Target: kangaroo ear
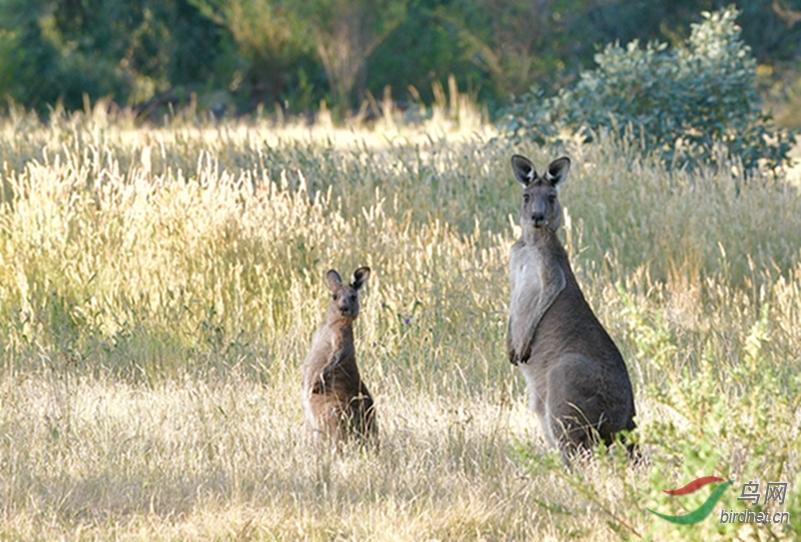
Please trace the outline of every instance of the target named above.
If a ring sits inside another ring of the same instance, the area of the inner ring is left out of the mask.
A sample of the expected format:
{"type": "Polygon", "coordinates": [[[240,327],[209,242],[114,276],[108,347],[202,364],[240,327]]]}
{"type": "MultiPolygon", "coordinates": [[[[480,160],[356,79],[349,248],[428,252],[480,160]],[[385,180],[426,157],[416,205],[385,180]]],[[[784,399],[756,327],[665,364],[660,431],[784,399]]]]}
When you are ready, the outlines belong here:
{"type": "Polygon", "coordinates": [[[549,164],[545,174],[545,179],[549,181],[551,185],[555,187],[564,181],[566,178],[570,168],[570,160],[566,157],[562,157],[555,160],[549,164]]]}
{"type": "Polygon", "coordinates": [[[371,272],[370,268],[365,266],[366,267],[361,267],[355,270],[351,279],[351,284],[357,291],[361,289],[364,285],[369,277],[371,272]]]}
{"type": "Polygon", "coordinates": [[[513,172],[516,180],[525,186],[528,186],[537,176],[535,168],[532,162],[528,159],[520,155],[513,155],[511,160],[513,172]]]}
{"type": "Polygon", "coordinates": [[[329,289],[333,292],[337,290],[341,287],[342,283],[341,277],[336,270],[331,269],[327,272],[326,277],[327,282],[329,289]]]}

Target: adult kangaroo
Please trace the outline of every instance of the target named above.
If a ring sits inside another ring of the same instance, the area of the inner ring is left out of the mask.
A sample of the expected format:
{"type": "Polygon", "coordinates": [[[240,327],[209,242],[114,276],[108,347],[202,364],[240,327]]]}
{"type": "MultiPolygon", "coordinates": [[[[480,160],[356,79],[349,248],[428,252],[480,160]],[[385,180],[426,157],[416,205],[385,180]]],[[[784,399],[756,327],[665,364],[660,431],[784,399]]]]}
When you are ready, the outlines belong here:
{"type": "Polygon", "coordinates": [[[567,254],[556,234],[563,219],[556,188],[566,179],[571,161],[564,156],[550,163],[542,176],[538,175],[531,160],[516,154],[511,160],[514,176],[523,186],[520,220],[523,235],[512,245],[509,268],[512,290],[506,343],[510,362],[519,367],[526,380],[532,409],[536,412],[547,440],[561,451],[565,464],[577,451],[590,449],[597,437],[610,445],[618,431],[635,429],[635,412],[632,389],[626,366],[618,349],[585,300],[570,266],[567,254]]]}
{"type": "Polygon", "coordinates": [[[327,272],[326,278],[331,298],[325,317],[313,336],[311,349],[303,364],[302,401],[307,428],[314,434],[326,437],[338,443],[353,437],[363,443],[369,441],[377,444],[378,432],[373,400],[359,373],[356,361],[353,332],[353,323],[359,313],[359,292],[366,282],[370,274],[368,266],[356,269],[349,283],[343,283],[339,274],[333,269],[327,272]]]}

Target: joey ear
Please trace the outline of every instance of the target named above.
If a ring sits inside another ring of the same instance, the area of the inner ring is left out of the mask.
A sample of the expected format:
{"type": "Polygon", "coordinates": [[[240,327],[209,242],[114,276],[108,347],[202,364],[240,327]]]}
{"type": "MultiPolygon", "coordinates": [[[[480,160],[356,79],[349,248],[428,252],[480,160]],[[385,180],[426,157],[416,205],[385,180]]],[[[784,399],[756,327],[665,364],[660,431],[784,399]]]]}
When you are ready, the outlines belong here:
{"type": "Polygon", "coordinates": [[[370,275],[371,271],[369,267],[364,266],[355,270],[351,279],[351,284],[355,290],[359,290],[363,287],[370,275]]]}
{"type": "Polygon", "coordinates": [[[556,187],[565,180],[570,168],[570,160],[566,157],[562,157],[555,160],[549,164],[545,174],[545,179],[549,181],[552,186],[556,187]]]}
{"type": "Polygon", "coordinates": [[[537,176],[535,168],[532,162],[525,157],[515,154],[511,160],[513,172],[516,180],[525,186],[528,186],[537,176]]]}
{"type": "Polygon", "coordinates": [[[326,277],[327,282],[329,289],[333,292],[337,290],[342,285],[342,281],[340,276],[336,270],[332,269],[327,272],[326,277]]]}

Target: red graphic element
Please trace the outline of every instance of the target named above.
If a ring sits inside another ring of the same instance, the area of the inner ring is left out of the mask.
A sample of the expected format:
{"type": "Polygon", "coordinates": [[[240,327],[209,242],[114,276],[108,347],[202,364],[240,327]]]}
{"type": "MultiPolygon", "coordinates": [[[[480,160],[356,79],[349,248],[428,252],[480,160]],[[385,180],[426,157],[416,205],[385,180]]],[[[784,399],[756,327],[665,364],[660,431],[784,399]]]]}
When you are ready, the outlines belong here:
{"type": "Polygon", "coordinates": [[[710,483],[723,481],[725,479],[714,476],[705,476],[692,481],[685,486],[681,488],[673,490],[662,490],[666,493],[672,495],[682,495],[691,493],[710,483]]]}

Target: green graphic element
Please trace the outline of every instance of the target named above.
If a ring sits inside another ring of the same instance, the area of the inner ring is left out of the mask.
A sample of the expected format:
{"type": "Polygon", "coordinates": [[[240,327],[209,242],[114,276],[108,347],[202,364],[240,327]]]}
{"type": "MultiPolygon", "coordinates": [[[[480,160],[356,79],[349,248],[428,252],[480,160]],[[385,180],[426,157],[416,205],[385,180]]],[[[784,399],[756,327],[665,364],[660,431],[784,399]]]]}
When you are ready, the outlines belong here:
{"type": "Polygon", "coordinates": [[[648,509],[648,511],[668,521],[678,524],[688,525],[696,523],[704,519],[709,515],[719,499],[724,490],[733,483],[733,480],[729,480],[716,488],[699,508],[685,515],[674,515],[676,516],[667,515],[648,509]]]}

